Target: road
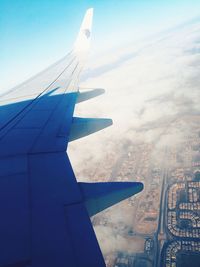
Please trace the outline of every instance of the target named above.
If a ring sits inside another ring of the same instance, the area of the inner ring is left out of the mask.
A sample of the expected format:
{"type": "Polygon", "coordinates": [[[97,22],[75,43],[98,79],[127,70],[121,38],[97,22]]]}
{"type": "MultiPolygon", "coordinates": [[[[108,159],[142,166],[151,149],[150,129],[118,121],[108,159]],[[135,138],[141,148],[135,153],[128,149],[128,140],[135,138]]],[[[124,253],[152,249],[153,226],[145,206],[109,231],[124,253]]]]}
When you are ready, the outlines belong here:
{"type": "MultiPolygon", "coordinates": [[[[155,248],[156,246],[155,254],[155,258],[154,267],[160,267],[161,259],[161,253],[164,243],[166,239],[165,226],[166,217],[165,215],[167,200],[166,194],[167,188],[168,174],[168,170],[167,166],[165,166],[163,167],[162,176],[161,195],[160,200],[160,209],[159,214],[158,227],[154,237],[155,241],[155,248]]],[[[167,162],[167,149],[165,149],[164,163],[165,162],[167,162]]]]}

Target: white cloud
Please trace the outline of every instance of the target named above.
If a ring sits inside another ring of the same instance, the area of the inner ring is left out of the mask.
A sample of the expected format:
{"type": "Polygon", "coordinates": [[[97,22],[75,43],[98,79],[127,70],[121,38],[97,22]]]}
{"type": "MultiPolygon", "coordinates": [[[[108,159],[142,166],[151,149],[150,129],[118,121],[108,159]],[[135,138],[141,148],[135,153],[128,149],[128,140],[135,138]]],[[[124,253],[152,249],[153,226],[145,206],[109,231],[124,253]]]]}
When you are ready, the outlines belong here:
{"type": "MultiPolygon", "coordinates": [[[[107,160],[109,153],[119,153],[119,146],[127,139],[131,141],[136,146],[138,141],[149,142],[155,144],[154,158],[159,160],[160,153],[159,149],[167,144],[170,146],[178,145],[190,131],[192,126],[185,118],[189,115],[200,112],[200,93],[199,89],[200,83],[200,77],[199,73],[200,69],[200,24],[193,24],[185,27],[174,32],[171,32],[160,38],[135,45],[125,47],[120,50],[113,51],[98,58],[91,59],[88,67],[90,71],[84,77],[82,84],[83,87],[106,88],[106,94],[95,99],[77,105],[76,110],[76,116],[95,117],[108,117],[112,118],[114,122],[113,126],[96,134],[82,139],[70,144],[69,149],[69,153],[77,178],[81,180],[92,180],[92,174],[89,178],[84,175],[95,173],[95,178],[98,174],[102,178],[102,174],[97,166],[104,166],[103,163],[107,160]]],[[[104,253],[114,252],[119,249],[129,250],[127,242],[123,236],[117,235],[108,227],[99,225],[96,229],[100,243],[104,253]],[[109,242],[105,242],[105,236],[109,235],[109,242]]],[[[119,225],[120,213],[112,218],[113,224],[119,225]]],[[[110,177],[109,170],[102,170],[106,180],[110,177]]],[[[124,225],[130,224],[128,218],[124,220],[124,225]]]]}

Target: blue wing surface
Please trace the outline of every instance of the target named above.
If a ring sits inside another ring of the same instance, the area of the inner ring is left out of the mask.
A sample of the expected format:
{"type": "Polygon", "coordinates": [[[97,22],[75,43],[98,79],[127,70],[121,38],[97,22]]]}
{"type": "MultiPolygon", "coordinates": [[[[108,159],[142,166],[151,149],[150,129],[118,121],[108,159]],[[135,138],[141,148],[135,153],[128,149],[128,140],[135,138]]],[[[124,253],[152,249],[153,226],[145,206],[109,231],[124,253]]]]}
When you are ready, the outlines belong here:
{"type": "MultiPolygon", "coordinates": [[[[89,217],[125,198],[122,194],[122,187],[119,195],[113,194],[113,190],[118,190],[120,186],[115,186],[110,189],[106,186],[99,184],[99,189],[89,187],[76,181],[66,150],[69,141],[92,133],[92,123],[99,130],[112,124],[107,120],[101,120],[98,128],[98,122],[90,119],[83,119],[73,118],[74,108],[80,94],[78,90],[79,77],[83,67],[86,53],[89,47],[93,9],[89,9],[86,13],[76,42],[72,50],[69,54],[46,70],[4,94],[0,98],[0,212],[1,216],[0,223],[0,267],[103,267],[105,264],[89,217]],[[113,200],[105,204],[110,193],[113,200]],[[83,127],[85,122],[88,127],[83,127]]],[[[136,190],[130,194],[126,184],[124,193],[126,197],[141,190],[138,186],[136,190]]]]}

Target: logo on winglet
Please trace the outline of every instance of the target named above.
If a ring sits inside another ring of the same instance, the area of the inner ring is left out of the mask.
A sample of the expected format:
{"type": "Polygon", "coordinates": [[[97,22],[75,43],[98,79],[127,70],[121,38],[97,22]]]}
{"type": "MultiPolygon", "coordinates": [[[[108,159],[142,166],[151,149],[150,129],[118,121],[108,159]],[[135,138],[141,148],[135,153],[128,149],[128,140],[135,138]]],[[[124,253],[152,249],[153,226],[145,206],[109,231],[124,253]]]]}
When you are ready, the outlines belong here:
{"type": "Polygon", "coordinates": [[[84,29],[83,31],[87,39],[90,37],[90,33],[91,34],[89,29],[84,29]]]}

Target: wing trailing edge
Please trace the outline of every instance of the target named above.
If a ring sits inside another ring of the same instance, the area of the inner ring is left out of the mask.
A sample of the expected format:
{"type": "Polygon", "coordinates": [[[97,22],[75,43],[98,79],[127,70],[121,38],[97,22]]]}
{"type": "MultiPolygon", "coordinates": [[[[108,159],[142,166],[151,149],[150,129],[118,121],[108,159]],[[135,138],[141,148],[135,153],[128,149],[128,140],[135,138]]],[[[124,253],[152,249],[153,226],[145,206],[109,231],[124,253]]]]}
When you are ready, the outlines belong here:
{"type": "Polygon", "coordinates": [[[85,205],[88,211],[89,216],[92,216],[119,202],[136,194],[143,190],[143,183],[139,182],[108,182],[90,183],[86,183],[78,182],[84,201],[85,205]]]}

